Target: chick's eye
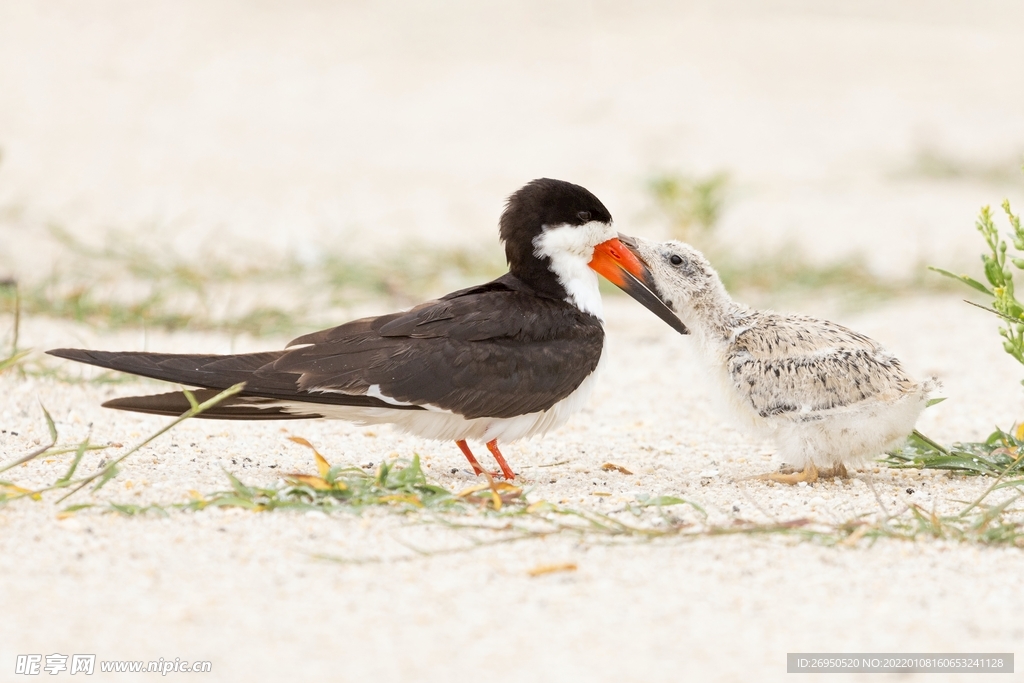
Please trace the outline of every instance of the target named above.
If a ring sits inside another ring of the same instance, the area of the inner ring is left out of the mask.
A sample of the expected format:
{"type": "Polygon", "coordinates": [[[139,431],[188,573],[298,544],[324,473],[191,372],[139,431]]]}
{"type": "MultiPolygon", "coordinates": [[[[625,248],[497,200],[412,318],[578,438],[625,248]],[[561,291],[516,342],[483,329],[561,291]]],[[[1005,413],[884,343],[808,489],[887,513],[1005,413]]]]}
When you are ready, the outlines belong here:
{"type": "Polygon", "coordinates": [[[683,261],[682,257],[677,254],[673,254],[669,260],[671,264],[676,266],[681,265],[683,261]]]}
{"type": "Polygon", "coordinates": [[[579,211],[577,217],[584,223],[589,221],[591,217],[591,213],[588,211],[579,211]]]}

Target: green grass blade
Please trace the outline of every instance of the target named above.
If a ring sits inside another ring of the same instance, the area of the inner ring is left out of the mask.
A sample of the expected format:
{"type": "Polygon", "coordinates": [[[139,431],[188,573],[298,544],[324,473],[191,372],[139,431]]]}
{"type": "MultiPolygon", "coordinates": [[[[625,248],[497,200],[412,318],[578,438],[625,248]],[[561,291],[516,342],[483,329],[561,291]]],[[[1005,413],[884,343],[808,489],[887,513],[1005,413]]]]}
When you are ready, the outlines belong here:
{"type": "Polygon", "coordinates": [[[927,266],[931,270],[945,276],[961,282],[978,291],[993,297],[995,296],[994,292],[980,282],[966,275],[962,275],[956,274],[944,269],[933,266],[927,266]]]}
{"type": "Polygon", "coordinates": [[[58,433],[54,421],[45,407],[41,405],[48,427],[51,439],[50,443],[33,451],[28,454],[5,465],[0,468],[0,473],[4,472],[14,467],[30,461],[46,453],[55,446],[58,439],[58,433]]]}
{"type": "Polygon", "coordinates": [[[236,384],[204,402],[195,406],[159,430],[147,437],[110,463],[102,471],[78,481],[79,485],[56,502],[60,503],[93,481],[99,479],[101,480],[93,490],[98,490],[114,476],[110,473],[120,462],[172,429],[182,422],[193,417],[215,406],[221,402],[239,393],[244,389],[245,382],[236,384]]]}
{"type": "Polygon", "coordinates": [[[66,473],[61,478],[57,480],[58,484],[69,482],[85,454],[90,449],[90,445],[88,437],[81,442],[76,450],[75,456],[66,473]]]}

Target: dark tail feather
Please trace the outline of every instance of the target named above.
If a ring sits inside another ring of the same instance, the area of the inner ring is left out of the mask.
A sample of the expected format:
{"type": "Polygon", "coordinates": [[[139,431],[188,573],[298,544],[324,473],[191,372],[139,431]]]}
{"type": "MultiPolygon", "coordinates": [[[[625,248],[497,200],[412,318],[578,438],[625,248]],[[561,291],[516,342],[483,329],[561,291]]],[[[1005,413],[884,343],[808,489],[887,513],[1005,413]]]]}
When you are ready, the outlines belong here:
{"type": "Polygon", "coordinates": [[[294,392],[295,375],[280,373],[261,382],[255,382],[253,373],[278,359],[284,353],[280,351],[230,355],[192,354],[173,354],[142,352],[113,352],[63,348],[46,351],[51,355],[105,368],[155,379],[211,389],[224,389],[240,382],[247,382],[248,389],[265,393],[281,393],[281,389],[294,392]],[[274,386],[257,386],[268,383],[274,386]]]}
{"type": "MultiPolygon", "coordinates": [[[[236,397],[229,398],[199,414],[196,418],[252,420],[293,419],[305,419],[323,417],[315,413],[295,415],[289,413],[275,401],[253,397],[236,397]]],[[[191,409],[191,405],[183,392],[171,392],[161,394],[113,399],[104,403],[103,407],[158,415],[179,416],[191,409]]],[[[201,403],[210,399],[217,395],[220,391],[201,389],[192,392],[196,401],[201,403]]]]}
{"type": "MultiPolygon", "coordinates": [[[[105,368],[202,389],[194,392],[197,400],[201,402],[238,383],[246,383],[243,393],[223,402],[199,416],[220,419],[299,419],[321,417],[316,405],[332,405],[379,408],[391,410],[425,410],[419,405],[393,405],[371,395],[328,392],[311,394],[298,388],[299,372],[276,371],[272,364],[288,351],[277,351],[230,355],[179,354],[95,351],[80,349],[55,349],[46,352],[51,355],[105,368]]],[[[110,408],[165,415],[180,415],[191,408],[183,393],[173,393],[118,399],[103,404],[110,408]]]]}

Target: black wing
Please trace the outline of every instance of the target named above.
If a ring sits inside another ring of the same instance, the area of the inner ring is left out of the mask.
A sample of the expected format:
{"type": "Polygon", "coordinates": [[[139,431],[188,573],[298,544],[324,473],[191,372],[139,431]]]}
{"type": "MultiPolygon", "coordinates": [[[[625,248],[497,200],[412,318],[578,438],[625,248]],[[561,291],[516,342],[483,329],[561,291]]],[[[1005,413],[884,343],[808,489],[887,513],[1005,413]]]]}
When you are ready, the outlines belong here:
{"type": "MultiPolygon", "coordinates": [[[[223,389],[243,380],[247,387],[232,404],[236,417],[273,417],[271,410],[256,414],[246,397],[261,397],[283,401],[418,410],[425,406],[450,411],[468,418],[487,417],[506,418],[547,409],[573,392],[598,365],[605,337],[599,320],[564,301],[538,296],[508,274],[496,281],[457,292],[409,311],[360,320],[300,337],[282,351],[222,356],[57,349],[48,353],[98,366],[208,389],[223,389]]],[[[134,409],[121,398],[110,407],[134,409]]]]}
{"type": "Polygon", "coordinates": [[[597,366],[603,348],[604,332],[599,320],[564,301],[539,296],[508,275],[493,282],[456,293],[406,312],[356,321],[296,339],[292,344],[309,344],[287,352],[272,364],[276,372],[300,374],[299,387],[303,392],[339,392],[365,395],[371,386],[393,401],[442,409],[467,417],[510,417],[545,410],[572,393],[597,366]]]}

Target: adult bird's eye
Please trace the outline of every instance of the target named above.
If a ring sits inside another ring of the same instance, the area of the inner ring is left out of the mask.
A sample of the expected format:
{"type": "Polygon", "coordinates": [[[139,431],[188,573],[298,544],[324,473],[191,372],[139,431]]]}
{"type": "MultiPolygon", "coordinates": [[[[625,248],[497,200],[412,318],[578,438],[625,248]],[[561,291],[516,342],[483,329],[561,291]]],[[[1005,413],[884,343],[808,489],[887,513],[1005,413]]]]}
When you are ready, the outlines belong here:
{"type": "Polygon", "coordinates": [[[591,217],[591,213],[588,211],[579,211],[577,217],[584,223],[589,221],[591,217]]]}
{"type": "Polygon", "coordinates": [[[669,259],[672,265],[676,265],[676,266],[680,265],[683,261],[682,257],[677,254],[673,254],[669,259]]]}

